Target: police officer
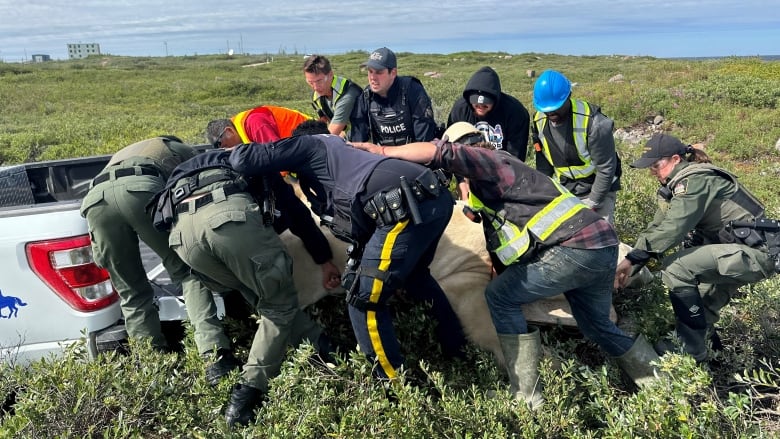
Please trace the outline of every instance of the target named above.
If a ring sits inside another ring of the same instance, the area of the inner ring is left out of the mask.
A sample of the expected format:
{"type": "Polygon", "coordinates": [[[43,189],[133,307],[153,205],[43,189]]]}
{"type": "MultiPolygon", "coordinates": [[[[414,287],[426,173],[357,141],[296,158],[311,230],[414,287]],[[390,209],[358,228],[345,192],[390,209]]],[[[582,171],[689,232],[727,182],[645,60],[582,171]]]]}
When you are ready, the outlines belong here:
{"type": "MultiPolygon", "coordinates": [[[[297,292],[293,283],[292,261],[272,225],[275,209],[267,204],[265,197],[259,205],[252,194],[268,192],[263,188],[252,188],[227,165],[228,151],[214,151],[200,156],[179,166],[170,177],[158,203],[158,212],[170,202],[172,209],[162,209],[167,212],[174,211],[169,242],[172,249],[191,266],[194,272],[215,291],[236,290],[240,293],[258,317],[258,328],[242,371],[240,382],[233,389],[225,413],[228,424],[248,424],[254,417],[254,411],[268,394],[268,381],[279,372],[288,345],[295,346],[306,339],[312,342],[323,356],[327,356],[329,344],[320,326],[298,307],[297,292]]],[[[286,186],[276,172],[260,179],[261,185],[286,186]],[[269,183],[270,179],[276,179],[278,183],[269,183]]]]}
{"type": "Polygon", "coordinates": [[[492,144],[485,142],[476,127],[471,126],[469,131],[462,130],[463,122],[447,129],[442,140],[435,143],[419,143],[385,149],[369,144],[354,144],[359,148],[442,168],[467,178],[470,187],[469,204],[478,213],[484,229],[488,250],[496,255],[506,267],[488,286],[485,293],[487,302],[506,362],[513,395],[537,410],[543,402],[539,380],[538,366],[541,358],[541,343],[539,330],[527,325],[521,306],[541,298],[564,294],[581,331],[617,360],[618,364],[639,384],[643,385],[655,377],[650,361],[659,358],[643,336],[633,339],[616,327],[609,317],[618,239],[612,226],[556,182],[548,178],[505,151],[495,151],[492,144]],[[476,146],[448,142],[450,137],[457,139],[475,139],[476,146]]]}
{"type": "Polygon", "coordinates": [[[358,99],[351,117],[352,129],[350,140],[357,142],[372,142],[379,145],[388,146],[400,145],[410,142],[432,140],[436,134],[436,127],[431,100],[419,80],[411,76],[397,76],[397,64],[395,55],[389,48],[383,47],[372,52],[367,61],[360,65],[368,70],[368,85],[358,99]]]}
{"type": "Polygon", "coordinates": [[[311,55],[304,61],[303,70],[306,82],[312,89],[312,105],[320,120],[328,123],[328,131],[332,134],[346,136],[349,130],[349,119],[357,98],[362,94],[362,89],[356,84],[350,80],[334,74],[330,62],[327,57],[320,55],[311,55]]]}
{"type": "Polygon", "coordinates": [[[155,229],[144,208],[154,194],[162,189],[168,176],[178,164],[196,155],[195,151],[176,137],[166,136],[144,140],[125,147],[112,156],[108,164],[92,182],[92,186],[82,202],[81,213],[88,221],[92,243],[93,255],[97,264],[107,269],[112,282],[120,297],[126,330],[131,338],[149,340],[154,347],[161,350],[169,349],[162,333],[158,312],[153,300],[154,294],[142,263],[138,241],[142,240],[158,255],[173,281],[181,282],[184,296],[191,294],[212,294],[196,279],[190,275],[189,268],[168,246],[168,234],[155,229]]]}
{"type": "Polygon", "coordinates": [[[554,70],[547,70],[540,75],[534,86],[534,104],[537,110],[533,117],[532,136],[536,153],[536,166],[539,171],[558,180],[571,192],[608,221],[613,224],[616,194],[620,187],[621,163],[616,151],[612,132],[613,121],[601,113],[599,106],[571,97],[571,83],[563,74],[554,70]]]}
{"type": "MultiPolygon", "coordinates": [[[[653,220],[639,236],[633,250],[617,267],[615,286],[621,288],[632,270],[645,264],[652,258],[662,258],[664,253],[683,242],[686,247],[663,258],[662,280],[669,290],[669,296],[676,318],[675,331],[686,352],[700,362],[709,358],[705,340],[711,337],[714,347],[719,343],[714,327],[719,317],[719,312],[728,302],[739,286],[759,281],[773,275],[775,262],[769,254],[770,246],[763,231],[748,227],[734,227],[731,221],[761,225],[764,219],[764,206],[739,183],[736,176],[711,164],[706,154],[667,134],[656,134],[647,143],[641,157],[630,165],[634,168],[648,169],[661,185],[659,192],[659,207],[653,220]]],[[[655,345],[659,355],[676,348],[672,340],[663,340],[655,345]]]]}
{"type": "Polygon", "coordinates": [[[350,271],[344,279],[356,279],[354,283],[347,282],[349,315],[360,349],[374,364],[374,373],[379,378],[395,380],[403,361],[387,302],[397,289],[404,288],[414,298],[432,301],[432,312],[438,323],[436,331],[445,355],[460,355],[465,339],[460,323],[439,285],[430,274],[429,265],[452,212],[453,199],[432,171],[420,165],[370,154],[349,147],[339,136],[325,135],[302,135],[263,145],[240,145],[233,150],[229,161],[236,171],[251,176],[286,169],[296,173],[301,182],[312,188],[308,195],[319,197],[312,205],[317,207],[314,212],[328,223],[336,236],[353,244],[352,260],[361,262],[357,273],[350,271]]]}
{"type": "MultiPolygon", "coordinates": [[[[320,265],[322,271],[323,287],[329,290],[339,287],[340,270],[332,263],[332,252],[325,236],[312,219],[310,210],[295,195],[292,187],[276,176],[270,176],[265,179],[269,186],[265,188],[263,177],[251,180],[248,189],[258,201],[266,198],[266,207],[274,210],[272,224],[278,235],[288,229],[301,239],[306,249],[316,264],[320,265]],[[273,197],[273,205],[268,207],[269,197],[273,197]]],[[[199,352],[209,363],[206,368],[206,381],[215,386],[221,378],[240,365],[232,352],[229,339],[225,336],[221,322],[217,317],[216,305],[211,294],[201,294],[185,297],[188,316],[194,331],[195,342],[199,352]]],[[[177,176],[196,173],[201,170],[214,167],[226,166],[228,152],[223,150],[205,152],[175,168],[177,176]]],[[[231,316],[243,316],[241,312],[245,303],[243,299],[231,300],[234,293],[224,295],[227,311],[231,316]]],[[[217,134],[208,133],[217,148],[231,148],[241,143],[237,136],[222,136],[217,144],[217,134]]]]}

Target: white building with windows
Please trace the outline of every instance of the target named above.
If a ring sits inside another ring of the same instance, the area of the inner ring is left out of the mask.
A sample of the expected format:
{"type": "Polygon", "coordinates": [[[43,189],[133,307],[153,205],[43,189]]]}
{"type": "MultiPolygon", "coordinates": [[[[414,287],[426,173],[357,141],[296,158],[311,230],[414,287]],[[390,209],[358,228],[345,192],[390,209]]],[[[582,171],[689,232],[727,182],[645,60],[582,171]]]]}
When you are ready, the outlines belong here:
{"type": "Polygon", "coordinates": [[[68,52],[68,59],[80,59],[85,58],[91,55],[100,55],[100,48],[99,44],[95,43],[79,43],[75,44],[67,44],[68,52]]]}

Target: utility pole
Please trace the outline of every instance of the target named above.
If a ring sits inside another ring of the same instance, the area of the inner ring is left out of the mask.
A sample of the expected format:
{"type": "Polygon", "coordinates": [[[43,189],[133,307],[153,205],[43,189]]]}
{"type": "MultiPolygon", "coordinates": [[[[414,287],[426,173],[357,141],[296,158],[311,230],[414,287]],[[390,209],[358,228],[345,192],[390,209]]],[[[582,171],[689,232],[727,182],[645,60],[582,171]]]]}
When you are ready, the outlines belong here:
{"type": "Polygon", "coordinates": [[[168,57],[168,50],[167,41],[164,41],[165,52],[165,56],[168,57]]]}

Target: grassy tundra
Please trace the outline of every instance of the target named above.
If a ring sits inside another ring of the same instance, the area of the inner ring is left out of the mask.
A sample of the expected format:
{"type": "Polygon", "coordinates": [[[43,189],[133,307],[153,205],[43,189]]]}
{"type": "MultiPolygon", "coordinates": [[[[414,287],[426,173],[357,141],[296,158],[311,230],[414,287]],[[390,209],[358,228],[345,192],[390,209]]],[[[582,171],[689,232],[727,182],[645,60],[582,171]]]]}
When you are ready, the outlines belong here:
{"type": "MultiPolygon", "coordinates": [[[[776,278],[746,288],[724,311],[719,326],[725,347],[708,367],[699,367],[688,357],[668,355],[661,365],[673,378],[638,392],[605,355],[571,329],[545,328],[543,338],[548,351],[542,367],[546,406],[537,414],[508,399],[506,379],[487,354],[472,348],[466,361],[453,364],[441,361],[422,309],[399,303],[398,333],[407,354],[409,384],[396,388],[397,402],[388,401],[382,388],[368,377],[370,367],[359,354],[349,351],[354,345],[341,298],[325,299],[310,311],[329,328],[347,354],[334,371],[325,372],[308,365],[309,346],[293,351],[272,385],[271,401],[262,410],[256,426],[230,432],[220,414],[231,385],[227,381],[214,390],[206,385],[190,331],[184,336],[184,353],[163,356],[141,345],[130,356],[107,356],[88,363],[77,347],[62,359],[41,361],[25,369],[0,365],[0,398],[14,394],[17,403],[0,411],[0,437],[402,437],[580,437],[777,437],[780,433],[780,315],[780,281],[776,278]]],[[[206,122],[264,103],[285,106],[310,113],[309,92],[301,74],[301,56],[203,56],[156,58],[97,57],[84,60],[28,65],[0,64],[0,164],[111,153],[128,144],[154,135],[174,134],[191,143],[202,143],[206,122]]],[[[713,162],[732,171],[767,205],[767,216],[780,218],[777,182],[780,175],[780,63],[748,59],[705,61],[663,60],[644,57],[572,57],[537,54],[514,55],[468,52],[445,55],[399,54],[399,73],[421,78],[434,103],[437,121],[443,122],[470,75],[483,65],[490,65],[499,73],[504,91],[517,97],[532,111],[532,79],[525,72],[556,68],[576,83],[573,95],[599,105],[620,130],[645,135],[642,141],[619,140],[618,148],[625,165],[641,154],[641,144],[654,129],[668,131],[687,142],[704,142],[713,162]],[[660,126],[652,123],[659,115],[664,117],[660,126]],[[622,81],[608,81],[620,73],[622,81]]],[[[659,280],[649,287],[616,295],[614,301],[624,327],[644,332],[653,340],[672,328],[672,312],[659,280]]],[[[645,171],[625,169],[615,217],[622,240],[631,243],[653,214],[656,184],[645,171]]],[[[365,86],[366,78],[358,67],[368,54],[357,52],[330,57],[336,72],[365,86]]],[[[251,332],[246,321],[228,321],[229,331],[244,355],[251,332]]]]}

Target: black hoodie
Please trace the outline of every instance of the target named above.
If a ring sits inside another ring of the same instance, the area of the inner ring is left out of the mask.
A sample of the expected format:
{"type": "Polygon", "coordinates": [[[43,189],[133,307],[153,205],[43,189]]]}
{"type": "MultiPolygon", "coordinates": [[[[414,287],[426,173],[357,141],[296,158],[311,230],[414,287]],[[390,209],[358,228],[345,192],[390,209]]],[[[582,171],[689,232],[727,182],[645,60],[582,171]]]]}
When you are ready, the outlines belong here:
{"type": "Polygon", "coordinates": [[[482,121],[486,122],[489,126],[492,139],[497,147],[500,139],[500,147],[525,162],[529,135],[530,117],[528,111],[519,100],[501,91],[499,75],[491,68],[486,66],[480,69],[469,79],[463,92],[463,96],[455,102],[448,118],[447,127],[458,121],[464,121],[476,125],[482,121]],[[470,95],[478,92],[489,95],[494,98],[494,106],[484,119],[478,118],[468,100],[470,95]]]}

